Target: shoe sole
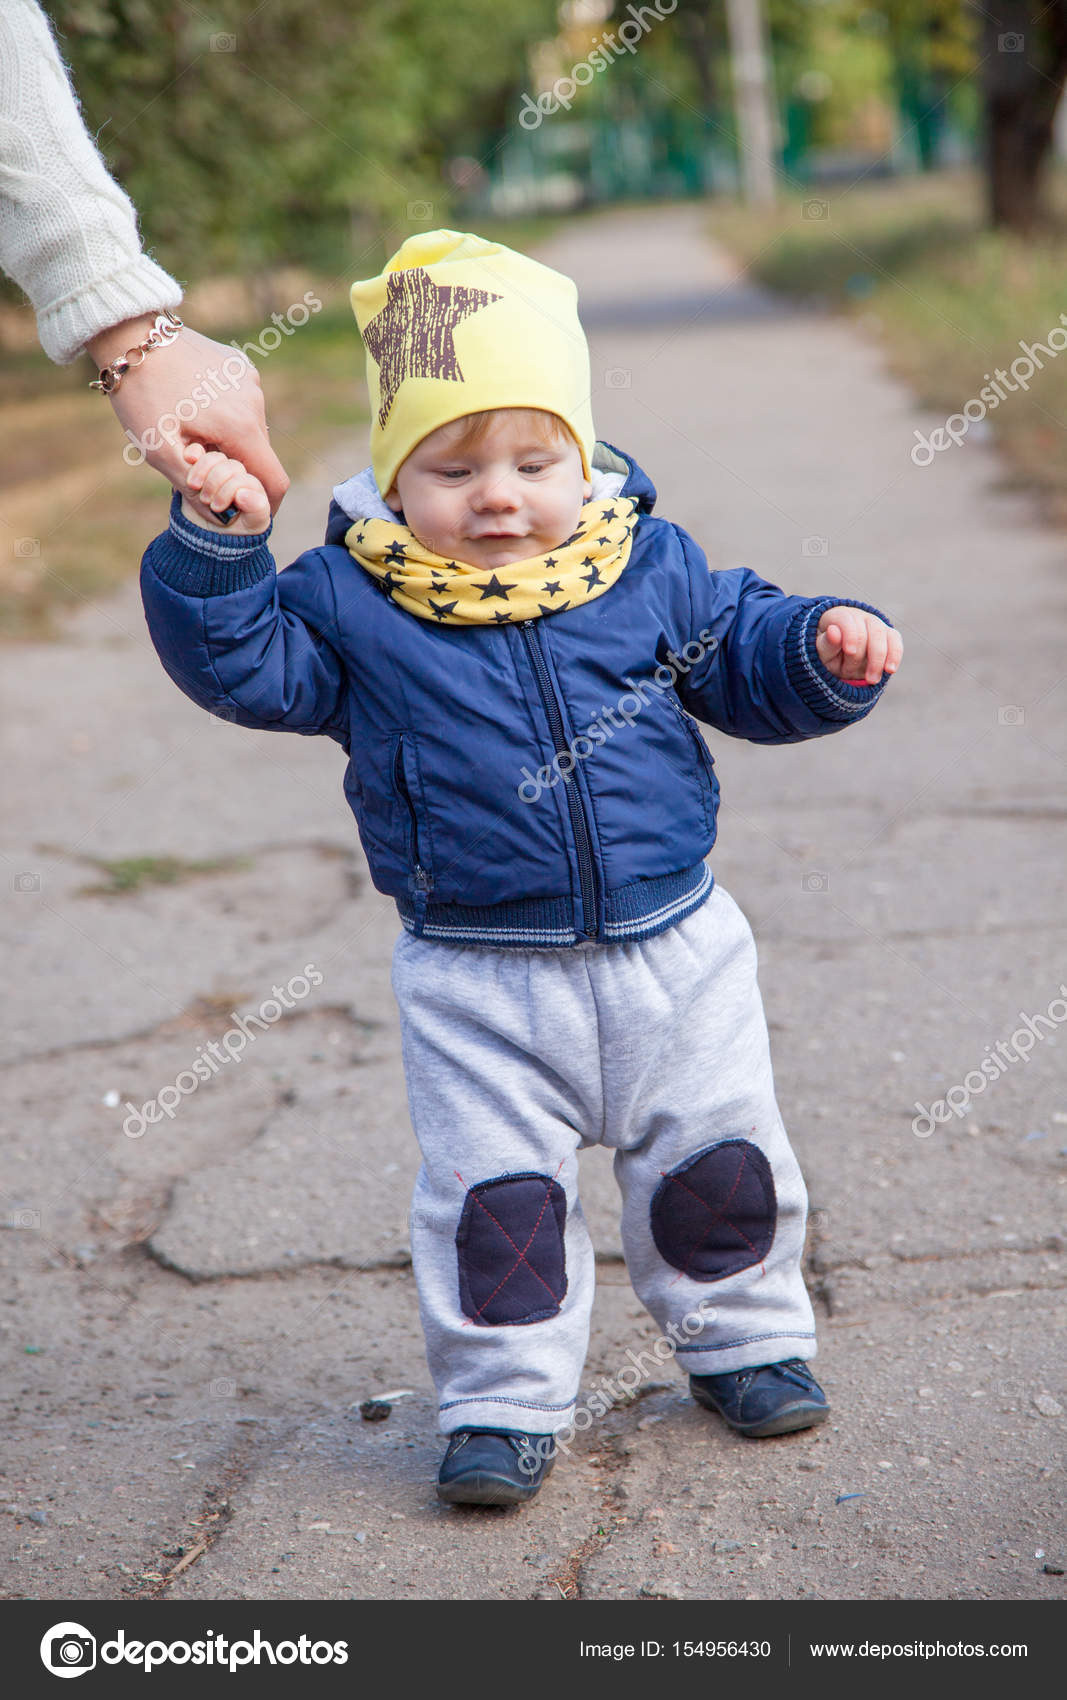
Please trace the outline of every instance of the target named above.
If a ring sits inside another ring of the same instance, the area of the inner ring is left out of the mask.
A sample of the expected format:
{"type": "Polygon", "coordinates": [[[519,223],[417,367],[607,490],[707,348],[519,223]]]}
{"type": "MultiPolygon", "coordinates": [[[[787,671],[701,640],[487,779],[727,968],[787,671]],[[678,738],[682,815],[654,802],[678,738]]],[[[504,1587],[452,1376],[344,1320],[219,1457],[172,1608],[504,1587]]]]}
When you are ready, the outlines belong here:
{"type": "Polygon", "coordinates": [[[814,1405],[809,1402],[797,1402],[785,1408],[773,1417],[762,1422],[750,1424],[739,1424],[726,1417],[722,1410],[704,1390],[692,1389],[692,1396],[699,1405],[721,1417],[733,1431],[747,1438],[767,1438],[797,1431],[820,1424],[830,1415],[829,1405],[814,1405]]]}
{"type": "Polygon", "coordinates": [[[529,1502],[540,1491],[541,1483],[528,1487],[523,1487],[513,1482],[481,1472],[471,1472],[444,1483],[437,1482],[437,1496],[443,1502],[453,1504],[510,1505],[529,1502]]]}

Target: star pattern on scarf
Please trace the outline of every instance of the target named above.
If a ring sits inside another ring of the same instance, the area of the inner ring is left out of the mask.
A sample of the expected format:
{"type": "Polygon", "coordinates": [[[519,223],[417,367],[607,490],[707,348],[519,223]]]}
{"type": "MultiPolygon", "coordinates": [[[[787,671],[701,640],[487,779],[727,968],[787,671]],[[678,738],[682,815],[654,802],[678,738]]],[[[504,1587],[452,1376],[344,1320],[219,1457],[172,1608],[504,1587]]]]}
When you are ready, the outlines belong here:
{"type": "Polygon", "coordinates": [[[517,583],[504,584],[499,580],[495,570],[487,584],[481,588],[480,601],[490,597],[499,597],[506,600],[511,590],[517,588],[517,583]]]}
{"type": "Polygon", "coordinates": [[[503,297],[485,290],[458,285],[434,284],[425,267],[415,267],[387,274],[385,307],[364,327],[363,340],[378,368],[379,400],[378,425],[383,429],[400,386],[406,378],[433,378],[463,383],[464,379],[453,342],[454,330],[463,320],[503,297]]]}
{"type": "Polygon", "coordinates": [[[603,584],[603,579],[593,558],[586,556],[581,564],[590,567],[589,573],[578,575],[586,582],[590,591],[595,584],[603,584]]]}
{"type": "Polygon", "coordinates": [[[500,577],[506,569],[472,571],[471,564],[443,559],[401,524],[363,517],[345,539],[350,548],[372,576],[377,589],[403,611],[415,613],[437,624],[469,625],[514,623],[529,620],[534,609],[543,617],[577,608],[610,588],[629,555],[629,542],[638,526],[639,504],[635,498],[618,498],[614,505],[600,511],[600,519],[583,510],[576,530],[549,555],[512,566],[518,577],[513,581],[500,577]],[[556,570],[559,576],[541,581],[541,591],[550,601],[537,601],[534,575],[537,571],[556,570]],[[494,598],[509,605],[491,612],[483,605],[494,598]],[[605,535],[595,535],[602,520],[614,521],[605,535]]]}

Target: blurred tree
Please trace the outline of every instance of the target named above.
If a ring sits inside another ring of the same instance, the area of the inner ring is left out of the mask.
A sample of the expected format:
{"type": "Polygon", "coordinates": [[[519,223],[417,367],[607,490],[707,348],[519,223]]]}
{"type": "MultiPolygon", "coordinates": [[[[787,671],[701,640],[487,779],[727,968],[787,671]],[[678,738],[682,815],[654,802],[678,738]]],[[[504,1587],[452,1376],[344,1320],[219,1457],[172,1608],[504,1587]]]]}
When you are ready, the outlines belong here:
{"type": "Polygon", "coordinates": [[[244,0],[212,0],[208,11],[179,0],[43,0],[76,83],[87,122],[115,174],[138,208],[145,239],[161,262],[187,281],[210,272],[235,271],[253,280],[268,265],[305,260],[344,270],[356,262],[374,266],[399,226],[414,229],[447,222],[451,191],[442,169],[460,129],[475,136],[490,129],[503,98],[524,87],[526,42],[555,28],[557,0],[452,0],[446,9],[433,0],[274,0],[251,11],[244,0]]]}
{"type": "Polygon", "coordinates": [[[981,75],[985,116],[984,138],[989,219],[993,225],[1028,234],[1044,216],[1042,193],[1052,146],[1054,120],[1067,76],[1067,0],[995,0],[995,10],[971,2],[981,17],[981,75]]]}

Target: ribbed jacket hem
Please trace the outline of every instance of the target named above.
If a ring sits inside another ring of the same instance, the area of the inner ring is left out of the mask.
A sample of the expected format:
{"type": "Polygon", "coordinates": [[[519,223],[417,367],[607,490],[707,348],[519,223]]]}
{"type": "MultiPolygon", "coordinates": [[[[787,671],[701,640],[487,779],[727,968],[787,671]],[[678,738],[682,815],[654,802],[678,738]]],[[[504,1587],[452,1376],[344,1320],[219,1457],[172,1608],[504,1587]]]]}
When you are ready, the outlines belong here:
{"type": "Polygon", "coordinates": [[[251,535],[230,535],[193,524],[181,513],[181,494],[175,490],[171,504],[169,530],[156,539],[150,548],[150,564],[155,575],[170,588],[190,597],[206,597],[228,594],[251,586],[275,572],[274,562],[266,543],[273,523],[262,533],[251,535]]]}
{"type": "MultiPolygon", "coordinates": [[[[573,900],[568,897],[522,899],[495,905],[428,904],[421,936],[449,943],[487,947],[558,948],[594,942],[617,942],[655,936],[695,910],[709,897],[715,881],[709,866],[702,860],[689,869],[650,879],[641,879],[606,894],[604,939],[593,942],[577,934],[573,926],[573,900]]],[[[408,931],[414,933],[414,906],[407,897],[395,899],[402,922],[408,931]]]]}
{"type": "Polygon", "coordinates": [[[851,684],[836,677],[820,659],[816,645],[817,628],[822,614],[833,606],[850,606],[875,614],[888,625],[893,624],[880,609],[862,602],[840,597],[827,597],[800,608],[787,627],[784,656],[786,672],[791,684],[808,707],[823,719],[841,721],[860,719],[875,705],[891,675],[884,671],[879,683],[867,686],[851,684]]]}

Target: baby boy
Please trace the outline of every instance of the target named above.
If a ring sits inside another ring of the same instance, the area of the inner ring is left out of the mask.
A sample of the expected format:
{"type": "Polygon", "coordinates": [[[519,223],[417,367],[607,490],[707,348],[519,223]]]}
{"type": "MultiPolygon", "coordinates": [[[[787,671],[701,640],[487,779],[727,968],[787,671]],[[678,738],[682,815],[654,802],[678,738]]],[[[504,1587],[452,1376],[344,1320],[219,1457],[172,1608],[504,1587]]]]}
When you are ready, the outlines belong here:
{"type": "Polygon", "coordinates": [[[169,675],[199,705],[247,726],[333,737],[349,756],[344,785],[375,886],[395,899],[401,927],[391,956],[409,1108],[422,1156],[411,1216],[412,1258],[441,1431],[449,1438],[436,1490],[449,1503],[517,1503],[537,1494],[563,1435],[593,1419],[577,1402],[593,1297],[594,1255],[577,1190],[579,1151],[597,1142],[613,1149],[628,1275],[700,1404],[752,1439],[820,1423],[829,1407],[807,1364],[816,1351],[813,1315],[801,1272],[807,1193],[777,1105],[751,927],[704,860],[715,841],[719,778],[697,722],[755,743],[788,743],[841,730],[870,712],[903,655],[900,635],[874,607],[829,596],[788,596],[746,567],[713,572],[687,532],[654,514],[655,487],[629,454],[595,439],[588,356],[572,280],[500,244],[444,229],[408,239],[380,275],[352,286],[372,402],[371,466],[336,488],[325,541],[278,574],[267,545],[271,514],[263,489],[239,462],[191,445],[188,485],[221,519],[210,528],[176,495],[170,527],[146,552],[141,583],[150,632],[169,675]]]}

